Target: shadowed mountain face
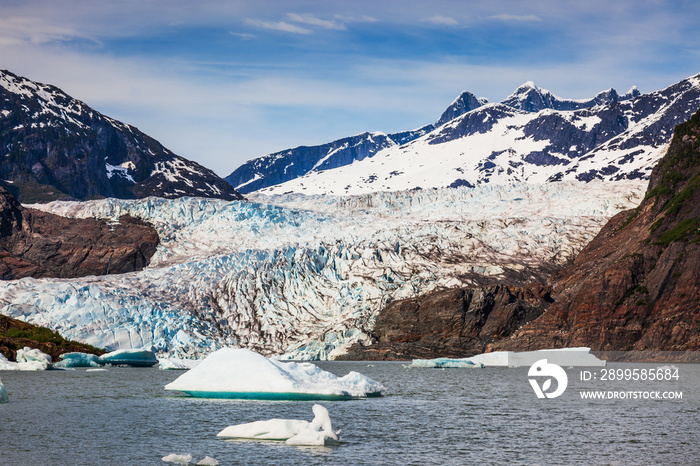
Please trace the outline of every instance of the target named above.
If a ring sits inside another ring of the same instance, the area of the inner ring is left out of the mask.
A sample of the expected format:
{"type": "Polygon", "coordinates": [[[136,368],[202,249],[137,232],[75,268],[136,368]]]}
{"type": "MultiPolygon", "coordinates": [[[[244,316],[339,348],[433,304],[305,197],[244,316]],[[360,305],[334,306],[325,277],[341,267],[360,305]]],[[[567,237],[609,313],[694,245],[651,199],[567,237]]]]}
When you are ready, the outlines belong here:
{"type": "Polygon", "coordinates": [[[8,193],[0,187],[0,279],[11,280],[27,277],[41,278],[46,277],[63,278],[131,272],[144,268],[154,253],[159,242],[158,234],[153,227],[140,220],[127,216],[121,217],[116,225],[98,219],[72,219],[36,210],[24,208],[8,193]]]}
{"type": "Polygon", "coordinates": [[[675,351],[700,350],[700,111],[687,122],[677,126],[667,153],[653,170],[645,199],[636,209],[622,212],[611,219],[591,242],[579,253],[574,262],[550,277],[551,289],[535,284],[523,289],[508,287],[469,288],[439,291],[418,298],[393,302],[380,312],[373,333],[375,343],[369,346],[353,345],[345,359],[403,359],[447,356],[462,357],[483,351],[506,350],[518,351],[565,347],[586,346],[599,351],[623,351],[642,350],[675,351]]]}
{"type": "Polygon", "coordinates": [[[123,198],[200,196],[232,200],[242,198],[229,184],[205,167],[174,154],[155,140],[134,127],[105,116],[53,86],[37,83],[5,71],[0,71],[0,185],[24,203],[41,202],[64,198],[83,200],[107,197],[123,198]]]}

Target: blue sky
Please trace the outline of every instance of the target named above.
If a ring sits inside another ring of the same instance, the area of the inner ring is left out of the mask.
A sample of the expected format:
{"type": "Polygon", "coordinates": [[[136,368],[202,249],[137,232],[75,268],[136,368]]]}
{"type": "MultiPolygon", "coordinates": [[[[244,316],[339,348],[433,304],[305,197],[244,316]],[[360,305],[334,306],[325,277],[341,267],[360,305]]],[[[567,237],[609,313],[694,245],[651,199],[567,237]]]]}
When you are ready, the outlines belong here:
{"type": "Polygon", "coordinates": [[[643,93],[657,90],[700,72],[700,1],[482,1],[413,0],[337,1],[219,1],[147,0],[93,1],[63,0],[17,1],[0,0],[0,67],[37,81],[53,84],[108,115],[138,127],[175,152],[210,167],[223,177],[249,158],[296,146],[318,144],[366,131],[402,132],[434,121],[461,91],[468,90],[493,102],[505,99],[518,85],[530,80],[564,98],[585,98],[612,87],[623,93],[635,84],[643,93]]]}

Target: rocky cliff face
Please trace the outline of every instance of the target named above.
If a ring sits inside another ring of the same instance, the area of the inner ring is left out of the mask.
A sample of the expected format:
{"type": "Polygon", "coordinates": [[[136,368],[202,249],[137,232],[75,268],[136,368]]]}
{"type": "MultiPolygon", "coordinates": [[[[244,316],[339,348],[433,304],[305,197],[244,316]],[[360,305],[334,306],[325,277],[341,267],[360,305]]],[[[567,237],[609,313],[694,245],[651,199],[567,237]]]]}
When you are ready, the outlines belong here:
{"type": "Polygon", "coordinates": [[[501,285],[478,288],[462,288],[437,291],[412,299],[398,300],[391,303],[378,315],[372,336],[375,343],[368,346],[354,344],[348,352],[338,359],[382,360],[442,357],[463,357],[483,352],[488,344],[511,335],[521,325],[538,317],[551,303],[550,290],[546,286],[535,284],[527,287],[512,287],[501,285]]]}
{"type": "Polygon", "coordinates": [[[103,115],[53,86],[37,83],[6,71],[0,71],[0,181],[0,185],[9,191],[22,202],[28,203],[67,198],[82,200],[106,197],[139,198],[150,196],[168,197],[195,196],[220,198],[230,200],[242,198],[230,185],[210,170],[171,152],[154,139],[135,128],[103,115]]]}
{"type": "Polygon", "coordinates": [[[573,263],[550,277],[551,288],[534,284],[526,288],[515,288],[503,286],[445,290],[413,299],[392,302],[379,313],[373,335],[374,343],[368,346],[354,345],[345,359],[403,359],[437,357],[465,357],[480,351],[509,350],[520,351],[564,347],[587,346],[597,351],[696,351],[700,349],[700,111],[687,122],[677,126],[667,153],[653,170],[646,196],[636,209],[622,212],[611,219],[598,234],[577,256],[573,263]]]}
{"type": "Polygon", "coordinates": [[[491,349],[532,349],[560,346],[589,346],[596,350],[652,350],[679,351],[700,349],[700,111],[687,122],[676,127],[668,152],[653,171],[646,197],[639,207],[631,211],[623,212],[614,217],[577,257],[574,263],[554,277],[553,286],[556,302],[541,316],[508,339],[494,344],[491,349]]]}
{"type": "Polygon", "coordinates": [[[130,272],[144,268],[155,251],[159,241],[158,235],[153,227],[140,220],[127,216],[122,216],[117,224],[95,219],[72,219],[36,210],[23,208],[7,191],[0,188],[0,279],[11,280],[27,277],[43,277],[70,278],[83,276],[130,272]]]}

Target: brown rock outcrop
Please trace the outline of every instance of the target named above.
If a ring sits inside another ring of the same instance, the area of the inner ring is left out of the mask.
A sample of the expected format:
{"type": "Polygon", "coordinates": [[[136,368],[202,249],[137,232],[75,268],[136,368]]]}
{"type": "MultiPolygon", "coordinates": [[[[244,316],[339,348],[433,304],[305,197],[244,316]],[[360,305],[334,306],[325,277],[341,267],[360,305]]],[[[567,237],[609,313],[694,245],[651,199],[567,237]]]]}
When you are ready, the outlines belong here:
{"type": "Polygon", "coordinates": [[[532,320],[541,314],[551,302],[548,288],[537,283],[526,287],[512,287],[500,285],[478,288],[463,288],[440,290],[412,299],[398,300],[391,303],[378,315],[372,336],[376,342],[368,346],[356,344],[341,359],[387,360],[438,357],[465,357],[484,351],[487,344],[512,334],[521,325],[532,320]]]}
{"type": "Polygon", "coordinates": [[[556,302],[539,317],[510,338],[492,345],[491,350],[504,349],[523,350],[567,346],[590,346],[593,350],[611,351],[648,350],[671,351],[700,350],[700,111],[687,122],[677,127],[667,153],[653,171],[646,197],[638,208],[616,215],[577,257],[573,264],[553,277],[553,294],[556,302]]]}
{"type": "Polygon", "coordinates": [[[36,210],[24,208],[6,191],[0,188],[0,279],[9,280],[27,277],[39,278],[44,277],[71,278],[89,275],[100,275],[135,271],[144,268],[154,253],[159,242],[156,230],[145,222],[129,216],[120,217],[118,225],[95,219],[71,219],[36,210]]]}

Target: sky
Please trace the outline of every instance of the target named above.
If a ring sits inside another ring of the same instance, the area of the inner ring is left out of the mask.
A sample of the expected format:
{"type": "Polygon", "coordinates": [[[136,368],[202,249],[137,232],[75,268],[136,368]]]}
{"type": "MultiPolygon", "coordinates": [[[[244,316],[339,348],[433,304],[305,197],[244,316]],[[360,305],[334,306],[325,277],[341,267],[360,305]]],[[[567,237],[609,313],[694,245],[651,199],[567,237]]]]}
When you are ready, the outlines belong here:
{"type": "Polygon", "coordinates": [[[612,87],[622,94],[635,85],[644,93],[660,89],[700,72],[700,3],[695,0],[484,1],[458,0],[290,1],[184,0],[0,0],[0,68],[39,82],[54,85],[106,115],[137,127],[179,155],[197,161],[224,177],[250,158],[302,145],[316,145],[368,131],[399,132],[434,122],[462,91],[467,90],[494,103],[503,100],[526,80],[565,98],[587,98],[612,87]]]}

